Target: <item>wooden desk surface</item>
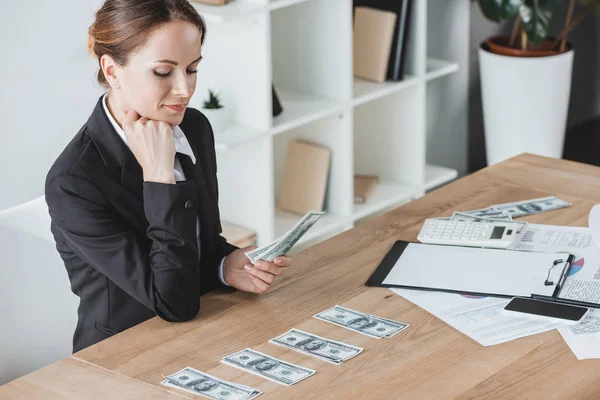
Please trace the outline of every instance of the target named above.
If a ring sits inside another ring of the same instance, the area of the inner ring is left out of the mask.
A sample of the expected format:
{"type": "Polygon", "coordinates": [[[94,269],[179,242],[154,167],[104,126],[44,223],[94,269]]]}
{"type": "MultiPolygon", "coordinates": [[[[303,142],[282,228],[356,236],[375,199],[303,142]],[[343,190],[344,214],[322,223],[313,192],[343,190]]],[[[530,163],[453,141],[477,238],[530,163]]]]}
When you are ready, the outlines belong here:
{"type": "Polygon", "coordinates": [[[556,330],[489,347],[483,347],[430,314],[386,289],[364,287],[365,281],[396,239],[415,241],[424,218],[453,214],[454,210],[478,209],[493,204],[554,195],[571,202],[573,207],[525,217],[530,222],[586,227],[589,209],[600,200],[600,168],[530,155],[522,155],[464,178],[296,255],[294,267],[264,295],[210,293],[202,298],[200,314],[192,321],[178,324],[155,318],[75,354],[69,359],[61,361],[0,388],[0,396],[26,393],[29,380],[49,380],[30,389],[46,399],[49,388],[69,384],[77,387],[78,376],[92,383],[94,390],[74,393],[73,398],[96,397],[100,386],[117,398],[141,388],[139,397],[151,397],[155,390],[185,398],[197,398],[182,391],[161,387],[162,376],[189,366],[225,379],[259,388],[264,399],[310,399],[495,398],[600,399],[600,360],[577,360],[556,330]],[[221,357],[248,347],[318,371],[315,375],[291,387],[285,387],[220,363],[221,357]],[[364,353],[338,366],[267,343],[270,339],[294,327],[362,347],[364,353]],[[314,314],[336,304],[408,323],[409,328],[390,339],[377,340],[313,319],[314,314]]]}

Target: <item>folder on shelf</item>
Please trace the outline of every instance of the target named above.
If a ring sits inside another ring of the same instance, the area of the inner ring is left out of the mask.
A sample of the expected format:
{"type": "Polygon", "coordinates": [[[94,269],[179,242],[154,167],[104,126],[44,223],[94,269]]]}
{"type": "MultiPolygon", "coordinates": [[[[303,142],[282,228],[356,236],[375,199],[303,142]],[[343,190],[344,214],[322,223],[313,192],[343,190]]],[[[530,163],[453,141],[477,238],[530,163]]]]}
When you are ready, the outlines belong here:
{"type": "Polygon", "coordinates": [[[374,175],[358,175],[358,174],[354,176],[354,204],[362,204],[366,202],[379,182],[378,176],[374,175]]]}
{"type": "Polygon", "coordinates": [[[562,296],[561,291],[569,278],[569,273],[575,259],[574,255],[567,253],[540,253],[441,245],[434,245],[396,241],[365,284],[369,286],[448,292],[478,296],[507,297],[529,297],[534,299],[588,307],[600,308],[600,304],[587,302],[562,296]]]}
{"type": "Polygon", "coordinates": [[[279,194],[279,208],[288,211],[304,215],[310,210],[323,211],[325,197],[330,166],[331,152],[328,148],[312,143],[301,140],[294,140],[289,143],[286,155],[281,187],[279,194]]]}
{"type": "Polygon", "coordinates": [[[406,61],[406,54],[410,33],[411,17],[413,0],[353,0],[354,7],[366,6],[380,10],[394,12],[397,16],[389,60],[387,74],[387,79],[396,81],[403,80],[406,61]]]}
{"type": "Polygon", "coordinates": [[[354,75],[362,78],[379,82],[385,81],[389,61],[394,30],[397,16],[392,12],[383,11],[367,7],[356,7],[355,12],[353,35],[353,57],[354,75]]]}

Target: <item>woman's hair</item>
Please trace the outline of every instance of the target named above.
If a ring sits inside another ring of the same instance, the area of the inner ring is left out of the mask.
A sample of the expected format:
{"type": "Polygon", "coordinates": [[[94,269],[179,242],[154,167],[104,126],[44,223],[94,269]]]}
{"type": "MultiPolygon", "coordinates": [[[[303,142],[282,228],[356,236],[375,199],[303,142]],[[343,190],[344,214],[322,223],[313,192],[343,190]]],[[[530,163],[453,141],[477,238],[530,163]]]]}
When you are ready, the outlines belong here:
{"type": "MultiPolygon", "coordinates": [[[[171,21],[181,21],[191,23],[198,27],[201,35],[201,44],[204,43],[206,32],[206,25],[203,19],[187,0],[105,0],[102,6],[96,13],[94,23],[88,28],[88,52],[98,59],[99,65],[101,57],[105,54],[109,55],[120,65],[126,65],[129,55],[143,45],[154,30],[171,21]]],[[[100,66],[97,76],[98,82],[102,86],[108,89],[109,85],[100,66]]]]}

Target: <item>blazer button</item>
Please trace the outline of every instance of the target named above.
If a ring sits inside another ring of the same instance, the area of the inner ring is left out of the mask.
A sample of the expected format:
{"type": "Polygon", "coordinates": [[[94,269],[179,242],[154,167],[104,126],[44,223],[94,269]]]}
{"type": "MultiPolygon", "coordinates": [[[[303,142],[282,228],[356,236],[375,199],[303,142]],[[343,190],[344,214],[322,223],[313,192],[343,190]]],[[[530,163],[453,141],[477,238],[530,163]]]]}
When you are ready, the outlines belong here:
{"type": "Polygon", "coordinates": [[[189,209],[193,208],[195,204],[194,201],[190,200],[189,200],[187,201],[186,201],[185,205],[185,209],[189,209]]]}

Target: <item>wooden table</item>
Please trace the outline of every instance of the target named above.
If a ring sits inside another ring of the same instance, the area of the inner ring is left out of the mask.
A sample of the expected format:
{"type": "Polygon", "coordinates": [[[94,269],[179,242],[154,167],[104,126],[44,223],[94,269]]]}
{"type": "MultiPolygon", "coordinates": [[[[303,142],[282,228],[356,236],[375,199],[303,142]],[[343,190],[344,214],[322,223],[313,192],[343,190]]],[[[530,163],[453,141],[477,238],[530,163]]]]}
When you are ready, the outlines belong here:
{"type": "Polygon", "coordinates": [[[190,366],[219,377],[258,388],[264,392],[262,399],[376,399],[517,398],[600,399],[600,360],[577,361],[556,330],[486,348],[409,302],[386,289],[364,287],[365,281],[395,240],[415,240],[424,218],[449,215],[454,211],[482,208],[492,204],[555,195],[572,203],[573,207],[526,217],[531,222],[561,225],[586,226],[589,209],[600,200],[600,168],[530,155],[522,155],[457,181],[406,205],[332,238],[296,255],[294,267],[264,295],[211,293],[202,298],[200,314],[191,322],[171,323],[155,318],[75,354],[71,357],[16,380],[0,388],[0,398],[31,394],[44,398],[199,398],[184,392],[160,386],[162,375],[190,366]],[[291,387],[285,387],[220,363],[221,358],[248,347],[318,371],[315,375],[291,387]],[[268,340],[294,327],[363,347],[364,352],[352,360],[337,366],[269,344],[268,340]],[[409,328],[390,339],[377,340],[313,319],[313,315],[336,304],[408,323],[409,328]]]}

